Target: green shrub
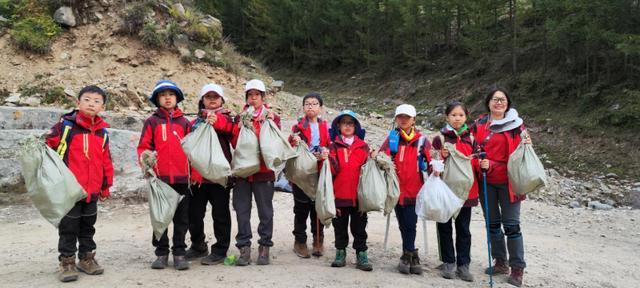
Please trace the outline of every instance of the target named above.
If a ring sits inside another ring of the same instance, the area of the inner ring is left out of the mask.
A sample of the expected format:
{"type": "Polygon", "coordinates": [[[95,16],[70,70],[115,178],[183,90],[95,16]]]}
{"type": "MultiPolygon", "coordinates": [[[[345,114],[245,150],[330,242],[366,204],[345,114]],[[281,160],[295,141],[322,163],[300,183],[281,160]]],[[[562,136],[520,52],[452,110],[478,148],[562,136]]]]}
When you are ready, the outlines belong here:
{"type": "Polygon", "coordinates": [[[19,1],[17,0],[0,0],[0,15],[8,19],[9,19],[15,14],[16,10],[18,7],[19,1]]]}
{"type": "Polygon", "coordinates": [[[33,16],[18,21],[14,23],[11,33],[13,39],[16,45],[21,49],[32,51],[38,53],[49,53],[52,42],[61,31],[61,28],[54,22],[52,17],[48,16],[33,16]]]}
{"type": "Polygon", "coordinates": [[[46,90],[42,99],[41,103],[45,104],[49,104],[60,103],[65,105],[66,106],[74,104],[72,103],[74,102],[69,99],[64,91],[64,88],[59,86],[55,86],[55,87],[47,89],[46,90]]]}
{"type": "Polygon", "coordinates": [[[159,48],[164,47],[167,40],[167,34],[162,31],[157,30],[154,23],[148,23],[144,25],[144,26],[141,32],[141,40],[143,44],[147,47],[152,48],[159,48]]]}
{"type": "Polygon", "coordinates": [[[194,23],[187,26],[186,31],[187,35],[193,40],[203,44],[207,44],[213,47],[217,47],[219,48],[222,37],[221,31],[215,28],[207,26],[201,23],[194,23]]]}
{"type": "Polygon", "coordinates": [[[131,7],[125,10],[122,16],[123,21],[122,26],[120,30],[121,33],[131,35],[137,35],[143,28],[145,24],[145,19],[150,11],[150,9],[147,3],[143,2],[144,3],[137,3],[131,7]]]}

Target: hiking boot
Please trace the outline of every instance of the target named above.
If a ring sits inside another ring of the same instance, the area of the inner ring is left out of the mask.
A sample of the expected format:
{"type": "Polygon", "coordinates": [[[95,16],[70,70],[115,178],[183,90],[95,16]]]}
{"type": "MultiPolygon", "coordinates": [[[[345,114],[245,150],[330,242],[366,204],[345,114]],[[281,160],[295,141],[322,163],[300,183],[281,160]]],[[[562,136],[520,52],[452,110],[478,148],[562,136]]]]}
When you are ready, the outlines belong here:
{"type": "Polygon", "coordinates": [[[175,255],[173,256],[173,260],[174,268],[177,270],[186,270],[190,268],[190,263],[186,260],[185,256],[179,256],[175,255]]]}
{"type": "Polygon", "coordinates": [[[257,265],[266,265],[270,264],[269,251],[269,247],[260,245],[259,248],[259,254],[258,258],[256,262],[257,265]]]}
{"type": "Polygon", "coordinates": [[[456,277],[456,264],[454,263],[444,263],[442,266],[441,275],[443,278],[448,279],[455,279],[456,277]]]}
{"type": "MultiPolygon", "coordinates": [[[[509,268],[506,264],[505,260],[499,259],[495,259],[494,264],[492,268],[493,275],[501,274],[508,275],[509,273],[509,268]]],[[[488,267],[485,271],[485,274],[489,275],[491,271],[488,267]]]]}
{"type": "Polygon", "coordinates": [[[367,251],[359,251],[361,252],[357,252],[357,263],[356,268],[361,270],[364,271],[371,271],[373,270],[372,266],[369,262],[368,258],[367,251]]]}
{"type": "Polygon", "coordinates": [[[95,259],[95,252],[90,252],[85,254],[84,258],[79,261],[77,265],[78,270],[83,272],[89,275],[98,275],[103,273],[104,269],[99,265],[95,259]]]}
{"type": "Polygon", "coordinates": [[[469,268],[469,264],[463,264],[465,265],[458,266],[456,272],[456,274],[461,280],[469,282],[473,282],[474,280],[473,274],[470,273],[469,268]]]}
{"type": "Polygon", "coordinates": [[[410,270],[411,262],[413,256],[413,252],[404,251],[402,256],[400,257],[400,261],[398,265],[398,271],[403,274],[410,274],[410,270]]]}
{"type": "Polygon", "coordinates": [[[235,265],[238,266],[246,266],[250,264],[251,262],[251,247],[249,246],[246,246],[239,248],[240,252],[240,255],[237,260],[235,265]]]}
{"type": "Polygon", "coordinates": [[[508,279],[508,283],[517,287],[521,287],[523,283],[523,280],[524,268],[512,267],[511,272],[511,273],[508,279]]]}
{"type": "Polygon", "coordinates": [[[202,265],[216,265],[222,263],[226,257],[222,255],[216,254],[212,252],[211,254],[206,257],[202,258],[200,262],[201,262],[202,265]]]}
{"type": "Polygon", "coordinates": [[[295,241],[294,245],[293,250],[296,255],[301,258],[310,258],[310,256],[306,243],[302,243],[297,241],[295,241]]]}
{"type": "Polygon", "coordinates": [[[58,278],[61,282],[65,282],[76,281],[78,278],[79,274],[76,268],[75,259],[75,255],[67,257],[60,257],[60,261],[59,268],[58,278]]]}
{"type": "Polygon", "coordinates": [[[336,249],[336,253],[335,260],[332,262],[331,267],[344,267],[346,264],[346,250],[344,249],[336,249]]]}
{"type": "Polygon", "coordinates": [[[323,256],[324,251],[323,242],[323,237],[322,237],[318,239],[314,238],[313,246],[313,250],[312,255],[316,257],[320,257],[323,256]]]}
{"type": "Polygon", "coordinates": [[[157,256],[157,259],[151,264],[151,268],[154,269],[163,269],[167,267],[168,265],[168,255],[165,255],[161,256],[157,256]]]}
{"type": "Polygon", "coordinates": [[[410,266],[410,273],[413,274],[421,275],[423,272],[422,267],[420,261],[418,250],[416,249],[413,253],[412,251],[412,256],[410,266]]]}
{"type": "Polygon", "coordinates": [[[206,243],[205,241],[205,243],[196,245],[197,244],[192,244],[191,246],[186,252],[185,256],[186,260],[191,260],[199,258],[206,257],[208,254],[208,247],[206,243]]]}

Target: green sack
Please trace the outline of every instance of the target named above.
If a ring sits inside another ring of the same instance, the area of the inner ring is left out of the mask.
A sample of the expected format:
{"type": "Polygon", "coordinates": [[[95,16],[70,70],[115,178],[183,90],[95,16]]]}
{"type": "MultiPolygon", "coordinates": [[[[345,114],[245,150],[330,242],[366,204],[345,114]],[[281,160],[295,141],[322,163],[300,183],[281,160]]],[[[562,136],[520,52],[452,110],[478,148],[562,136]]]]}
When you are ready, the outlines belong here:
{"type": "Polygon", "coordinates": [[[455,144],[447,143],[443,141],[440,143],[444,143],[444,147],[448,149],[449,153],[449,157],[447,157],[444,163],[445,167],[442,175],[442,179],[458,198],[463,200],[467,200],[471,189],[474,183],[474,175],[471,163],[471,159],[463,154],[455,148],[455,144]]]}
{"type": "Polygon", "coordinates": [[[308,149],[308,147],[304,141],[300,141],[296,149],[296,153],[300,156],[287,160],[285,167],[285,175],[288,180],[296,185],[308,196],[313,200],[314,198],[315,200],[318,181],[318,162],[316,157],[308,149]]]}
{"type": "Polygon", "coordinates": [[[56,227],[58,227],[61,220],[74,206],[77,202],[85,198],[87,194],[80,185],[75,177],[65,164],[58,154],[50,148],[40,138],[32,137],[27,139],[25,143],[22,147],[20,161],[24,180],[28,195],[40,213],[45,219],[56,227]]]}
{"type": "Polygon", "coordinates": [[[387,194],[387,185],[384,172],[377,165],[375,159],[369,158],[361,168],[361,171],[357,190],[358,206],[360,212],[379,211],[384,211],[387,194]]]}
{"type": "Polygon", "coordinates": [[[162,235],[167,229],[172,220],[179,203],[182,200],[183,196],[178,193],[170,186],[159,179],[153,170],[156,160],[155,154],[152,151],[147,150],[142,153],[140,158],[144,171],[151,175],[148,179],[148,184],[150,188],[148,197],[151,223],[155,239],[159,240],[162,235]]]}
{"type": "Polygon", "coordinates": [[[325,159],[321,168],[318,181],[315,203],[316,213],[317,211],[317,217],[321,223],[327,227],[330,227],[332,219],[336,217],[336,213],[335,200],[333,188],[333,179],[329,160],[325,159]]]}
{"type": "Polygon", "coordinates": [[[294,150],[273,121],[274,120],[266,119],[261,126],[259,139],[260,147],[260,153],[261,153],[265,164],[268,169],[275,171],[285,162],[290,159],[297,157],[298,155],[295,150],[294,150]]]}
{"type": "Polygon", "coordinates": [[[399,182],[393,161],[388,155],[383,153],[379,153],[376,157],[376,162],[378,165],[384,172],[387,190],[387,193],[384,208],[384,214],[385,216],[389,214],[393,211],[399,200],[400,192],[399,182]]]}
{"type": "Polygon", "coordinates": [[[233,175],[242,178],[246,178],[260,171],[260,153],[258,139],[254,132],[251,119],[253,112],[253,108],[249,107],[241,116],[241,126],[231,165],[233,175]]]}
{"type": "Polygon", "coordinates": [[[231,168],[229,163],[224,155],[218,136],[213,127],[209,123],[205,122],[200,124],[197,129],[186,136],[181,142],[182,148],[190,161],[192,166],[206,179],[226,187],[228,176],[231,176],[231,168]]]}
{"type": "MultiPolygon", "coordinates": [[[[547,180],[545,171],[543,165],[536,154],[532,146],[532,145],[521,143],[510,156],[507,165],[509,181],[516,195],[525,195],[547,185],[547,180]]],[[[523,139],[528,137],[527,131],[522,131],[521,138],[523,139]]]]}

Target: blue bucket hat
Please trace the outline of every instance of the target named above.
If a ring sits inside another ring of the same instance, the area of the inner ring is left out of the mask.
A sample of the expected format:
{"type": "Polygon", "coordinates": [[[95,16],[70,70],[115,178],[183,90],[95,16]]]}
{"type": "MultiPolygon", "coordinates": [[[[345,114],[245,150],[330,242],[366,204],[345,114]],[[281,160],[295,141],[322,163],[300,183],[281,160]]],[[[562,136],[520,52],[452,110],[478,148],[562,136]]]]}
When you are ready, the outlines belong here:
{"type": "Polygon", "coordinates": [[[179,103],[184,100],[184,95],[180,88],[179,88],[175,82],[168,80],[161,80],[157,82],[149,99],[157,108],[159,105],[157,97],[159,93],[166,90],[170,90],[176,93],[177,103],[179,103]]]}
{"type": "Polygon", "coordinates": [[[356,113],[350,110],[343,110],[332,122],[330,132],[330,136],[332,140],[336,138],[340,133],[338,126],[339,123],[342,118],[348,116],[353,118],[355,123],[355,133],[360,139],[364,140],[366,133],[365,129],[362,128],[360,123],[357,118],[356,113]]]}

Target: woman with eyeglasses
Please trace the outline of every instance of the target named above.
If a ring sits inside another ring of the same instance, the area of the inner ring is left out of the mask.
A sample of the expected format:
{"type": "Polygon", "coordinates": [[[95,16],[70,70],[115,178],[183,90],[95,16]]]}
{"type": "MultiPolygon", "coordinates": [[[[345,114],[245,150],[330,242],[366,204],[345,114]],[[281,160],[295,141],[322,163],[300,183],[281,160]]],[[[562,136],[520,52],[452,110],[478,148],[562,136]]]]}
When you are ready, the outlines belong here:
{"type": "MultiPolygon", "coordinates": [[[[479,117],[470,128],[475,139],[474,150],[482,155],[480,162],[480,171],[475,171],[482,182],[482,171],[486,172],[486,192],[481,189],[480,199],[485,217],[489,216],[489,231],[492,250],[491,254],[494,261],[493,269],[487,269],[486,273],[501,274],[510,274],[508,283],[518,287],[522,286],[524,269],[526,265],[524,257],[524,248],[523,239],[520,227],[520,216],[521,202],[526,197],[516,195],[509,184],[507,172],[507,163],[510,155],[523,140],[525,144],[531,144],[530,138],[521,139],[521,132],[525,130],[522,120],[515,109],[511,108],[512,103],[506,90],[495,86],[486,97],[484,103],[488,113],[479,117]],[[487,204],[483,193],[487,193],[487,204]]],[[[483,187],[483,183],[479,183],[479,187],[483,187]]]]}

